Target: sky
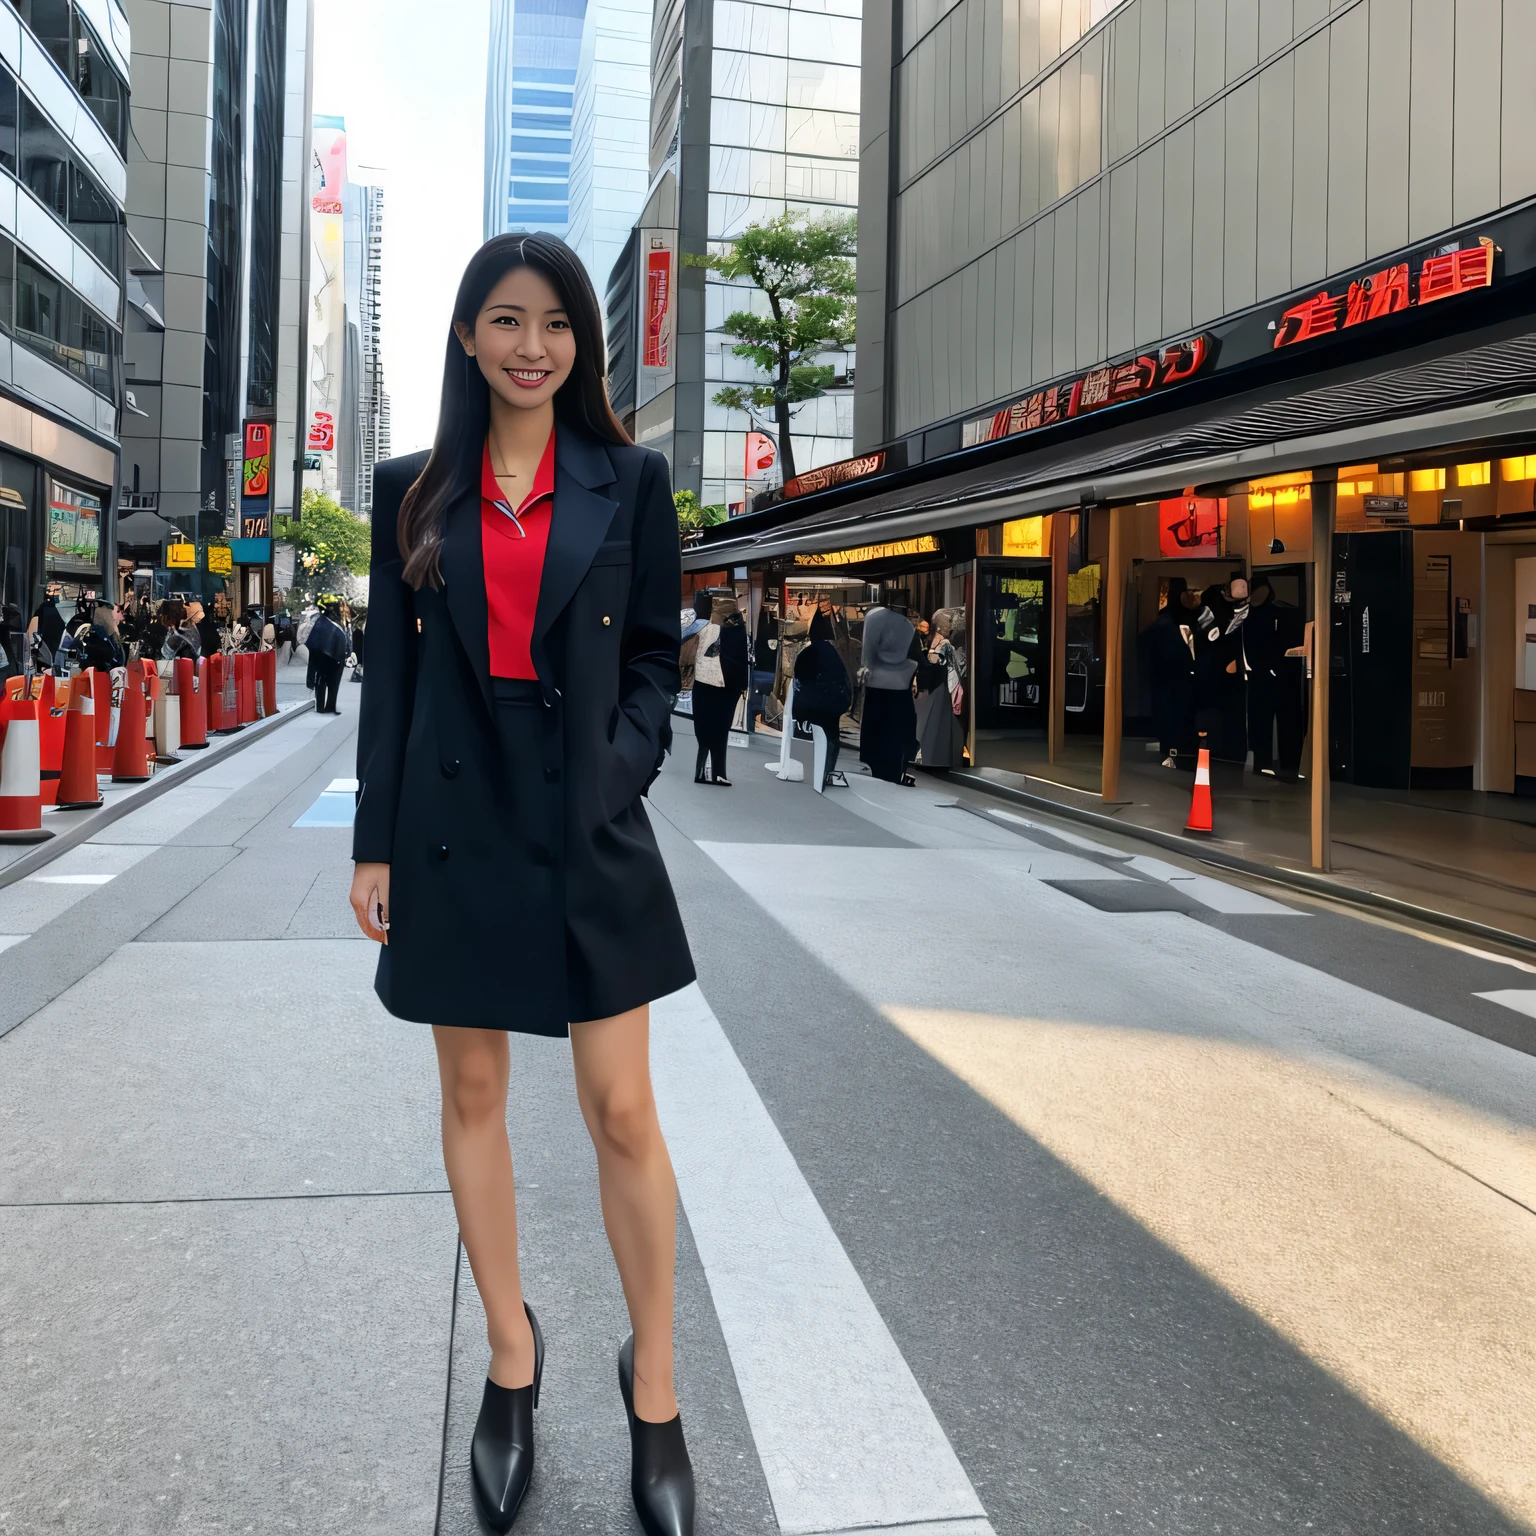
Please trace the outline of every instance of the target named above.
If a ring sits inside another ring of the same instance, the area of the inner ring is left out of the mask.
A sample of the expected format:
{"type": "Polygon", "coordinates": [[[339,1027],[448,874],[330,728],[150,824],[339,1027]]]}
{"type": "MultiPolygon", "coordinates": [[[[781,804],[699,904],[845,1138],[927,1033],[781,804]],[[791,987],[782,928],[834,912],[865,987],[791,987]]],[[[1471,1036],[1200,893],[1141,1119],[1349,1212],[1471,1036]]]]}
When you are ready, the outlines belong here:
{"type": "Polygon", "coordinates": [[[381,335],[385,382],[392,405],[392,455],[429,447],[434,432],[452,301],[463,268],[482,240],[484,102],[490,0],[315,0],[314,112],[346,118],[350,179],[385,187],[381,335]]]}

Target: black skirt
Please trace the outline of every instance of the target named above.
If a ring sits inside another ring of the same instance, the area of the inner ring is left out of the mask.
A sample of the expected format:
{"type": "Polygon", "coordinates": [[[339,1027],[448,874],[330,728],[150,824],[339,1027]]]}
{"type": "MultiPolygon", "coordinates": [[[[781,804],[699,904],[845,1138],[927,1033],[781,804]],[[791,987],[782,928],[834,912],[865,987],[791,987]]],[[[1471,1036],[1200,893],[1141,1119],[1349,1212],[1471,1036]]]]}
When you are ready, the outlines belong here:
{"type": "Polygon", "coordinates": [[[874,777],[891,782],[900,782],[916,750],[916,709],[910,690],[866,687],[861,722],[859,755],[874,777]]]}
{"type": "MultiPolygon", "coordinates": [[[[488,965],[507,964],[506,1016],[455,1022],[545,1036],[567,1036],[569,1023],[616,1016],[687,985],[696,975],[667,872],[639,801],[601,833],[611,894],[583,911],[572,910],[571,891],[593,889],[593,870],[572,881],[569,859],[582,852],[548,847],[530,836],[517,887],[499,894],[508,904],[509,945],[503,956],[486,956],[488,965]]],[[[552,780],[542,764],[558,758],[559,715],[543,706],[538,682],[493,678],[506,813],[519,828],[558,827],[563,823],[563,790],[558,775],[552,780]]]]}

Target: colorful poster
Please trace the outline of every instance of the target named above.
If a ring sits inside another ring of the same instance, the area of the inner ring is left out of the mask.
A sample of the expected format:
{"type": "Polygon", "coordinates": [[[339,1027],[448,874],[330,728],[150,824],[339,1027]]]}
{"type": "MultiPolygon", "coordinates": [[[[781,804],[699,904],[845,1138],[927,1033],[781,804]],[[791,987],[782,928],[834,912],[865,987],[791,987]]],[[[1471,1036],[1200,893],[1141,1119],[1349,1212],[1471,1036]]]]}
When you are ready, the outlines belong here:
{"type": "Polygon", "coordinates": [[[335,452],[335,421],[332,413],[322,410],[314,410],[305,445],[310,451],[324,453],[335,452]]]}
{"type": "Polygon", "coordinates": [[[1223,535],[1227,516],[1227,501],[1223,498],[1185,496],[1159,502],[1159,547],[1162,558],[1219,558],[1222,554],[1223,535]]]}
{"type": "Polygon", "coordinates": [[[85,566],[94,569],[99,560],[102,505],[101,499],[52,480],[49,511],[48,558],[50,565],[59,564],[85,566]]]}
{"type": "Polygon", "coordinates": [[[650,368],[668,368],[670,364],[672,289],[671,250],[653,248],[647,253],[645,323],[643,365],[650,368]]]}
{"type": "Polygon", "coordinates": [[[343,117],[316,114],[313,119],[312,136],[311,187],[312,209],[316,213],[338,215],[342,214],[342,191],[346,178],[346,134],[343,117]]]}
{"type": "Polygon", "coordinates": [[[266,497],[270,489],[271,447],[271,427],[269,423],[247,421],[244,430],[244,457],[243,496],[249,498],[266,497]]]}
{"type": "Polygon", "coordinates": [[[773,439],[761,431],[753,430],[746,433],[744,476],[749,480],[772,469],[776,462],[777,452],[773,439]]]}

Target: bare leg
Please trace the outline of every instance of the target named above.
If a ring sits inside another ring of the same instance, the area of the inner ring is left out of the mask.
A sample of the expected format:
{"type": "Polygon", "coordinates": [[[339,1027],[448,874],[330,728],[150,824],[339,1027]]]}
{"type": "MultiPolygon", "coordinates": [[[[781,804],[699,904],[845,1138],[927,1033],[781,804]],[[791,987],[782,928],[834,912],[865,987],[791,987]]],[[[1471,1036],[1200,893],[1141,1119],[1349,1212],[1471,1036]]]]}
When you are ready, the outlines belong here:
{"type": "Polygon", "coordinates": [[[677,1186],[656,1111],[649,1070],[649,1010],[645,1006],[611,1018],[571,1025],[571,1035],[578,1099],[596,1151],[604,1222],[621,1278],[635,1338],[635,1409],[637,1417],[660,1424],[678,1413],[673,1382],[673,1315],[677,1186]]]}
{"type": "Polygon", "coordinates": [[[530,1385],[534,1370],[533,1334],[524,1311],[520,1279],[514,1178],[506,1122],[509,1058],[508,1036],[501,1030],[433,1026],[442,1090],[442,1132],[443,1154],[462,1238],[486,1313],[492,1355],[490,1377],[499,1386],[514,1388],[530,1385]]]}

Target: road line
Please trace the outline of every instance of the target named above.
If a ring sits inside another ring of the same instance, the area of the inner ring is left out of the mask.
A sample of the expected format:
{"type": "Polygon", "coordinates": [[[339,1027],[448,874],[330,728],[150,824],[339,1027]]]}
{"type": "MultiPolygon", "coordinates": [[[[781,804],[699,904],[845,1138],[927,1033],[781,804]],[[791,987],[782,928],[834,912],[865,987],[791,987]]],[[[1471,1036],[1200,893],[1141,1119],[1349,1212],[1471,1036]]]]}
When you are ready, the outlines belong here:
{"type": "Polygon", "coordinates": [[[984,1510],[926,1398],[709,1005],[696,985],[653,1004],[652,1066],[658,1101],[690,1227],[704,1268],[783,1536],[888,1529],[939,1536],[994,1536],[984,1510]]]}
{"type": "Polygon", "coordinates": [[[1503,989],[1474,993],[1477,997],[1503,1006],[1531,1017],[1536,1017],[1536,990],[1503,989]]]}

